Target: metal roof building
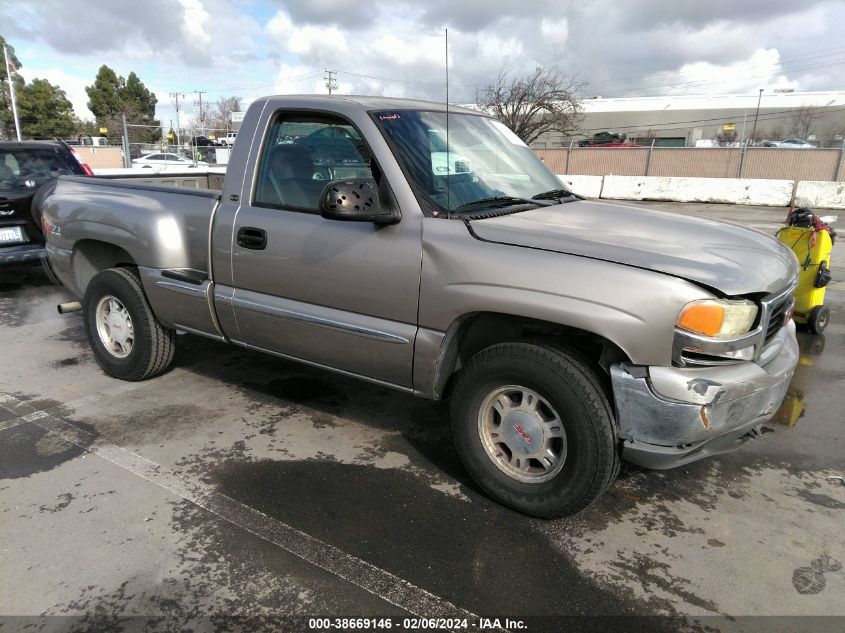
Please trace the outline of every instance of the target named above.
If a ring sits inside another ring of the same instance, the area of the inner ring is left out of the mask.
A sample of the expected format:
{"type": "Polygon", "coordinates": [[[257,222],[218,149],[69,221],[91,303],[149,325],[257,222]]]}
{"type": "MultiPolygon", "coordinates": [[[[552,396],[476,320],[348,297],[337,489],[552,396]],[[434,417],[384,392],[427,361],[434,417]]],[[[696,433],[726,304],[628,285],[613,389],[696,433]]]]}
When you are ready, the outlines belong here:
{"type": "Polygon", "coordinates": [[[715,139],[718,134],[734,132],[737,140],[751,138],[758,104],[756,139],[802,138],[819,145],[839,146],[845,134],[845,90],[811,92],[770,92],[722,95],[678,95],[651,97],[589,98],[582,100],[583,117],[580,123],[582,135],[572,140],[553,133],[540,138],[533,146],[538,148],[567,146],[572,141],[603,131],[612,131],[626,135],[628,139],[641,142],[653,139],[657,145],[694,145],[699,139],[715,139]]]}

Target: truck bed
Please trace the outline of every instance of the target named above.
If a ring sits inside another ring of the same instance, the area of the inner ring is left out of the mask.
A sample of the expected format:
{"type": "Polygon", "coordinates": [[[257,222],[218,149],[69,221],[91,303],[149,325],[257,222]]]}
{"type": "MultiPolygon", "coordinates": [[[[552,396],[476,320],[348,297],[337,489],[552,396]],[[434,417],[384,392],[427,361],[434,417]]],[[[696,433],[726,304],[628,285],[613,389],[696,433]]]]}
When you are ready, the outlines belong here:
{"type": "MultiPolygon", "coordinates": [[[[141,182],[137,179],[119,179],[63,176],[59,178],[56,189],[49,202],[51,208],[59,207],[58,219],[61,233],[61,247],[72,249],[77,239],[83,239],[93,234],[112,237],[111,242],[131,254],[137,265],[160,269],[169,268],[184,268],[208,272],[208,240],[211,217],[219,192],[212,189],[141,182]]],[[[174,174],[161,175],[162,180],[174,179],[174,174]]]]}

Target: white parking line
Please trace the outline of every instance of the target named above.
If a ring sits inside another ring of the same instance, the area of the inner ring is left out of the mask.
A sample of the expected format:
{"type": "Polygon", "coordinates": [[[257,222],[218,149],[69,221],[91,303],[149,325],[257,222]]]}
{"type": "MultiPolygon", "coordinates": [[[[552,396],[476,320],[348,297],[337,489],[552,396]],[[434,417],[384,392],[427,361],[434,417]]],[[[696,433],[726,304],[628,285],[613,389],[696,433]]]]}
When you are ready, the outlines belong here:
{"type": "MultiPolygon", "coordinates": [[[[217,491],[211,486],[200,481],[188,480],[160,465],[127,449],[101,440],[90,433],[47,411],[34,410],[12,422],[22,423],[30,422],[103,459],[182,498],[240,528],[410,613],[421,617],[465,619],[477,622],[477,616],[389,572],[341,550],[217,491]]],[[[12,406],[19,410],[28,405],[7,396],[0,404],[9,411],[12,406]]]]}
{"type": "Polygon", "coordinates": [[[145,385],[143,382],[121,384],[106,391],[95,394],[90,394],[58,405],[49,409],[37,410],[27,405],[25,401],[21,401],[9,394],[0,392],[0,405],[8,411],[18,416],[0,423],[0,431],[15,427],[48,415],[61,414],[75,408],[79,405],[98,400],[106,396],[120,394],[135,390],[145,385]],[[19,411],[14,410],[20,407],[28,407],[30,412],[21,416],[19,411]]]}

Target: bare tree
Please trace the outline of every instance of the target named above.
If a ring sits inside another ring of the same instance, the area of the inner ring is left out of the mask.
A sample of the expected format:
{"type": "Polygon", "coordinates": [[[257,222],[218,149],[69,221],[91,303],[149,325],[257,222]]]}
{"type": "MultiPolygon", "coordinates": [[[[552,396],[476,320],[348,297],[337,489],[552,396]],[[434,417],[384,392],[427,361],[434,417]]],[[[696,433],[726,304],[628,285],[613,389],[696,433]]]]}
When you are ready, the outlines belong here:
{"type": "Polygon", "coordinates": [[[501,72],[494,83],[487,86],[479,105],[506,125],[527,144],[531,144],[544,134],[550,132],[557,132],[565,136],[572,136],[577,132],[582,108],[576,94],[585,84],[572,76],[564,76],[555,65],[548,68],[538,67],[528,77],[512,78],[507,71],[501,72]]]}
{"type": "Polygon", "coordinates": [[[227,97],[221,96],[214,104],[211,108],[208,117],[208,126],[213,129],[220,130],[228,129],[231,123],[231,116],[232,112],[239,112],[241,108],[241,98],[235,96],[227,97]]]}
{"type": "Polygon", "coordinates": [[[780,140],[784,138],[784,130],[782,125],[778,124],[775,124],[765,129],[766,131],[765,138],[776,140],[780,140]]]}
{"type": "Polygon", "coordinates": [[[805,140],[813,133],[815,124],[818,119],[823,113],[821,108],[817,106],[803,105],[792,113],[788,120],[790,135],[800,139],[805,140]]]}
{"type": "Polygon", "coordinates": [[[729,130],[727,131],[723,130],[716,134],[716,139],[720,144],[727,145],[736,141],[738,136],[736,130],[729,130]]]}

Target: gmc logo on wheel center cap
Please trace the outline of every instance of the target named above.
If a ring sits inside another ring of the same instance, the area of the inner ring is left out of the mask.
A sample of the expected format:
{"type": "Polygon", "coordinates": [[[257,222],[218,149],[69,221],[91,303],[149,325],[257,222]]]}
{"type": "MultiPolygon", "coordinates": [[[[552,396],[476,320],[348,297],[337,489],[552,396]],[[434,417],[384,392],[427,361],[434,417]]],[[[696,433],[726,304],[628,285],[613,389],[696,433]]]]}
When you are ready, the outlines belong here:
{"type": "Polygon", "coordinates": [[[533,443],[533,439],[524,430],[518,423],[514,423],[513,426],[514,430],[518,433],[525,443],[529,445],[533,443]]]}

